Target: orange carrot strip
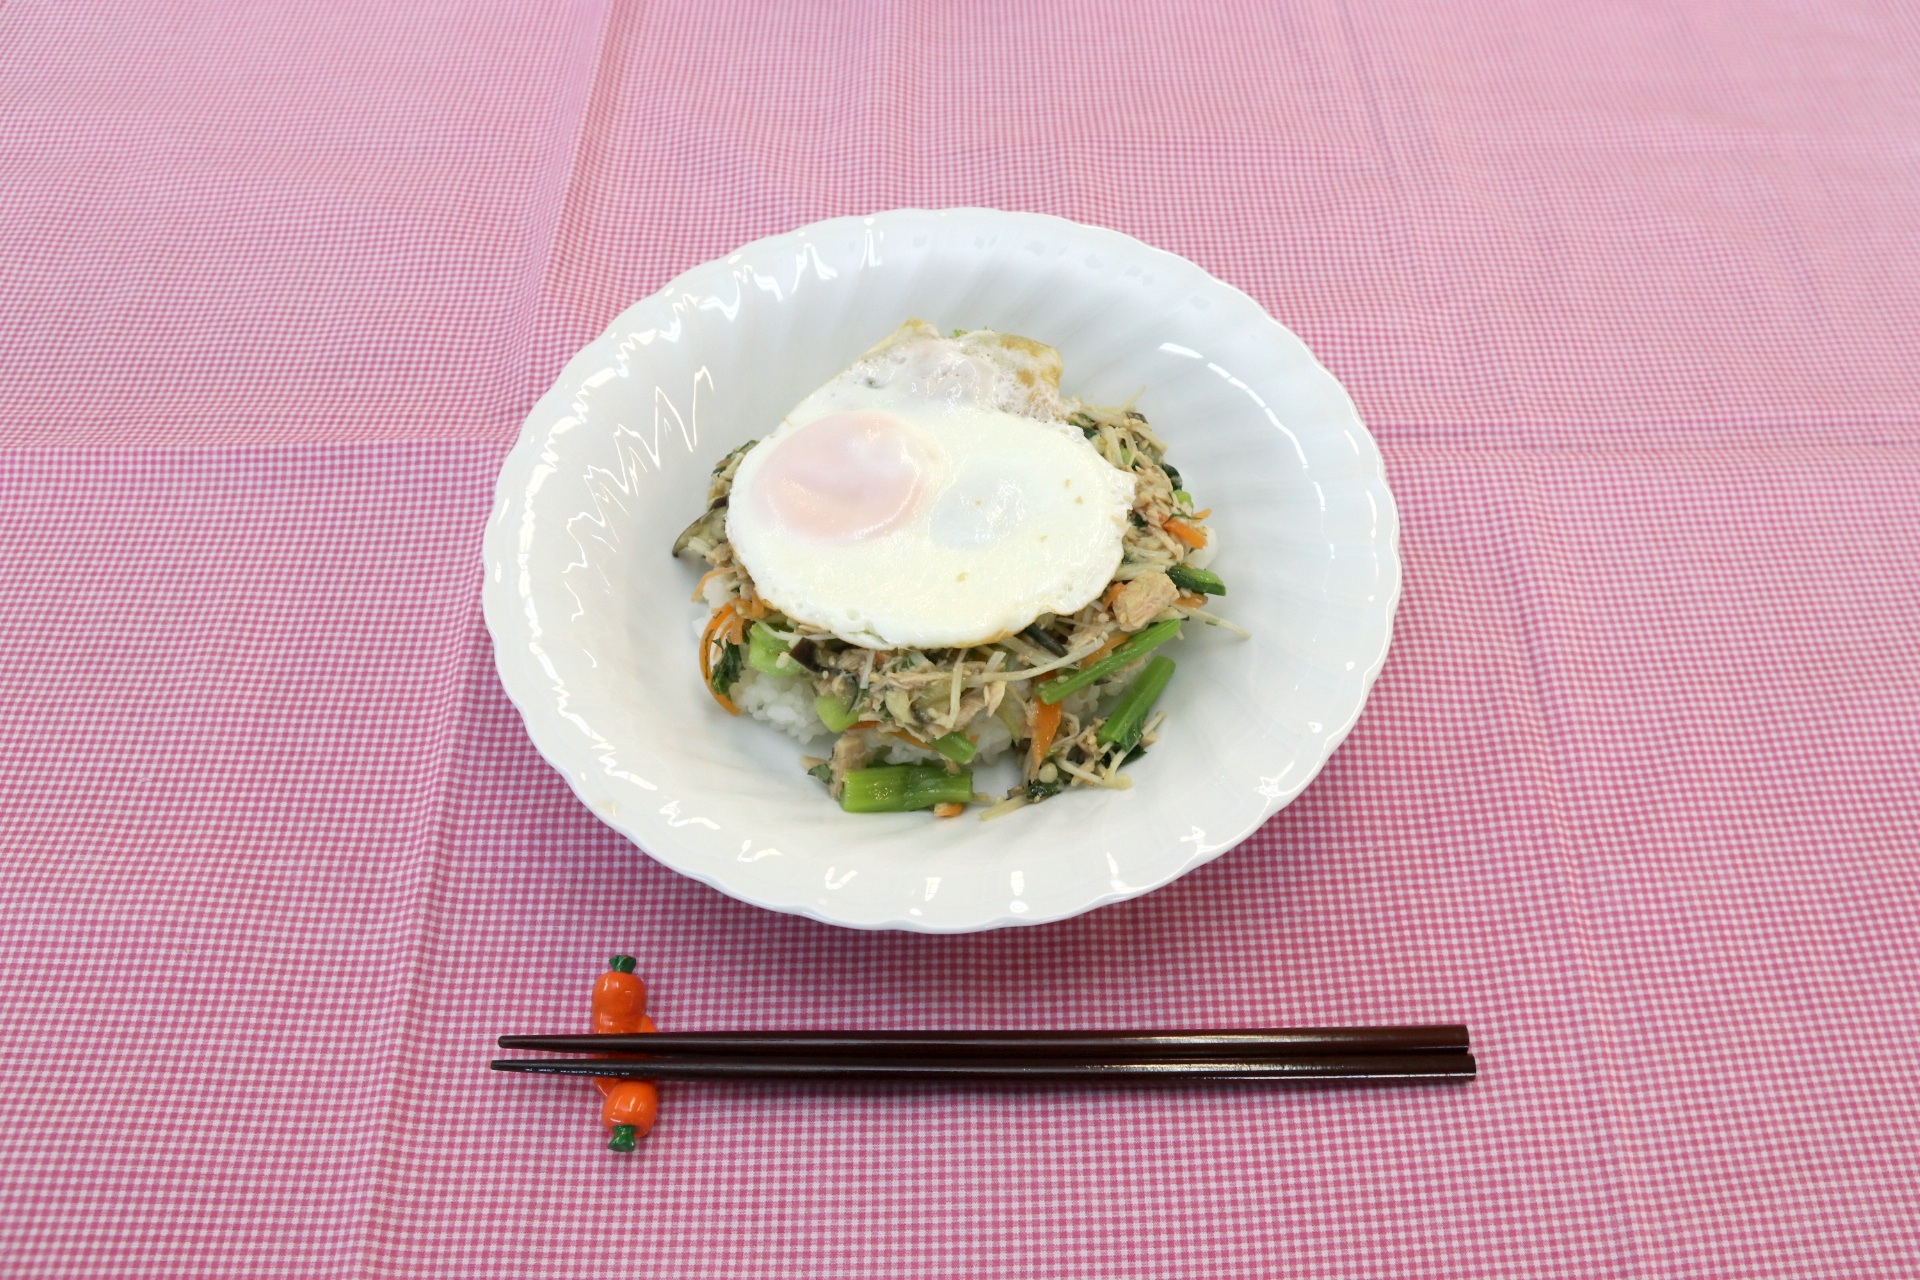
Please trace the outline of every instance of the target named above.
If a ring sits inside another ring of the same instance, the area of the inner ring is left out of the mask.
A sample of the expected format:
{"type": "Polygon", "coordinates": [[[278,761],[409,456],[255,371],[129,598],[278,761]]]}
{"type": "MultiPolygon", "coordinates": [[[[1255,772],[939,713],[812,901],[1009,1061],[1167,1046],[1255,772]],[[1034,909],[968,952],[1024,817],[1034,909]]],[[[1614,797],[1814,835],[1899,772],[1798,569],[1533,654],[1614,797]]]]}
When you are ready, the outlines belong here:
{"type": "Polygon", "coordinates": [[[715,568],[702,575],[697,585],[696,590],[690,598],[693,602],[699,602],[703,600],[706,586],[716,576],[728,571],[726,568],[715,568]]]}
{"type": "Polygon", "coordinates": [[[733,620],[733,602],[728,602],[715,609],[703,632],[701,644],[701,659],[703,675],[711,676],[711,653],[716,636],[722,634],[722,630],[733,620]]]}
{"type": "Polygon", "coordinates": [[[703,679],[715,701],[731,714],[739,715],[738,709],[724,693],[712,688],[712,655],[716,632],[721,631],[723,638],[737,644],[745,626],[734,612],[732,601],[716,609],[703,633],[700,645],[700,665],[703,679]]]}
{"type": "Polygon", "coordinates": [[[1037,771],[1046,757],[1061,723],[1062,709],[1059,704],[1036,700],[1033,704],[1033,736],[1030,748],[1030,772],[1037,771]]]}
{"type": "Polygon", "coordinates": [[[1212,509],[1208,508],[1193,513],[1193,519],[1204,519],[1210,516],[1212,509]]]}
{"type": "Polygon", "coordinates": [[[1175,601],[1178,606],[1191,609],[1205,607],[1205,596],[1197,594],[1179,596],[1175,601]]]}
{"type": "Polygon", "coordinates": [[[1115,582],[1107,589],[1102,598],[1103,604],[1110,609],[1117,597],[1124,588],[1125,584],[1120,582],[1115,582]]]}
{"type": "Polygon", "coordinates": [[[712,670],[711,655],[713,634],[718,623],[720,614],[717,610],[704,629],[698,649],[699,663],[703,681],[710,682],[712,670]]]}
{"type": "Polygon", "coordinates": [[[966,805],[958,803],[942,803],[934,806],[933,811],[936,817],[943,818],[957,817],[964,812],[966,805]]]}
{"type": "Polygon", "coordinates": [[[1116,632],[1105,641],[1100,648],[1081,661],[1080,666],[1084,667],[1098,661],[1106,656],[1131,637],[1127,633],[1116,632]]]}
{"type": "Polygon", "coordinates": [[[1207,541],[1205,534],[1200,530],[1177,519],[1169,519],[1165,521],[1162,527],[1169,533],[1191,548],[1196,549],[1204,547],[1207,541]]]}

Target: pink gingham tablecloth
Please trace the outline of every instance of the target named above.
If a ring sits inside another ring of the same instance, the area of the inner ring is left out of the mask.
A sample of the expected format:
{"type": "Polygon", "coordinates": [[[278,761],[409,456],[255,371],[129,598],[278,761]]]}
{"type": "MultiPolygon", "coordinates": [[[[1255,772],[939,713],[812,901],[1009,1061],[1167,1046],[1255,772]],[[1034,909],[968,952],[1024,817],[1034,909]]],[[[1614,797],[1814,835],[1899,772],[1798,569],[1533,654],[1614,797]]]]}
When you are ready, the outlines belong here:
{"type": "Polygon", "coordinates": [[[21,0],[0,10],[0,1263],[5,1275],[1908,1277],[1920,1272],[1920,1110],[1912,1067],[1920,992],[1920,23],[1893,0],[1481,0],[1460,4],[627,0],[333,0],[328,4],[21,0]],[[1256,297],[1333,367],[1381,441],[1405,517],[1406,594],[1392,657],[1361,725],[1318,782],[1248,845],[1163,891],[1070,922],[959,938],[858,935],[745,907],[659,868],[594,820],[536,756],[496,682],[478,607],[479,535],[497,462],[560,363],[631,300],[741,242],[829,215],[959,203],[1037,210],[1115,227],[1190,258],[1256,297]],[[487,1076],[493,1034],[581,1025],[586,987],[613,950],[639,955],[663,1026],[1103,1026],[1467,1020],[1484,1070],[1470,1088],[1264,1094],[677,1087],[637,1157],[606,1155],[586,1085],[487,1076]]]}

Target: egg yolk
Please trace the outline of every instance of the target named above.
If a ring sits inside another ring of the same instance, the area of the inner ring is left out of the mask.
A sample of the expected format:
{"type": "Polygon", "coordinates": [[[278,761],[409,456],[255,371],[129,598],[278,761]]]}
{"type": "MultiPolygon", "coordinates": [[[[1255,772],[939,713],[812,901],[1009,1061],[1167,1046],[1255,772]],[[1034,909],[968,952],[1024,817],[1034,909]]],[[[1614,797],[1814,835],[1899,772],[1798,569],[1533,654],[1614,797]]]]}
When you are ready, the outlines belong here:
{"type": "Polygon", "coordinates": [[[942,454],[939,445],[920,429],[887,413],[869,410],[830,414],[797,429],[780,442],[763,466],[758,487],[777,525],[796,535],[843,544],[878,537],[914,518],[938,485],[942,454]]]}

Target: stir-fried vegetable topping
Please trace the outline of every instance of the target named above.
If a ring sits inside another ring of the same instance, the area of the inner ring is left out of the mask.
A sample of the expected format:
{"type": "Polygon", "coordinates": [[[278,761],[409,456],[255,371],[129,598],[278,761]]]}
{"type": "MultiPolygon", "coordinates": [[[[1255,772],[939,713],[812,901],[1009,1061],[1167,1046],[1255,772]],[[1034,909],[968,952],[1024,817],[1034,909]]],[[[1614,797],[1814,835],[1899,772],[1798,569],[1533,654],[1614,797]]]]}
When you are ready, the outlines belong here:
{"type": "Polygon", "coordinates": [[[984,816],[1049,798],[1072,786],[1130,787],[1122,767],[1155,741],[1154,704],[1172,675],[1173,663],[1151,652],[1179,634],[1183,621],[1240,630],[1203,609],[1208,596],[1226,595],[1224,580],[1189,559],[1210,546],[1210,531],[1144,415],[1128,407],[1077,406],[1067,419],[1110,464],[1135,476],[1135,497],[1113,581],[1099,599],[1070,615],[1043,614],[1022,631],[964,648],[875,650],[855,645],[787,616],[760,596],[726,537],[726,511],[735,472],[751,441],[716,464],[705,511],[682,532],[673,550],[702,557],[710,567],[695,596],[714,611],[701,640],[700,666],[717,701],[736,714],[735,689],[748,671],[810,691],[819,720],[837,738],[828,761],[806,761],[849,813],[933,809],[944,817],[975,801],[970,770],[988,729],[1020,746],[1021,782],[984,816]],[[886,754],[917,763],[883,765],[886,754]]]}

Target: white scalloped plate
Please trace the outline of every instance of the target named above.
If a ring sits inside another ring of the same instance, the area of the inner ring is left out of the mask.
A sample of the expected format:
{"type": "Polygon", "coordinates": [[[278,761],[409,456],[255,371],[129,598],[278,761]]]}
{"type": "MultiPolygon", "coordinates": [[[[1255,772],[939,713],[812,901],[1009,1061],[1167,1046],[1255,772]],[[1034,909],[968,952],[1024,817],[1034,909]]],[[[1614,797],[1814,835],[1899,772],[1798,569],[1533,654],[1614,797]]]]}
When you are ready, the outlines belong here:
{"type": "Polygon", "coordinates": [[[959,932],[1056,920],[1147,892],[1234,847],[1308,784],[1356,720],[1386,654],[1400,586],[1396,514],[1377,448],[1336,380],[1253,300],[1186,261],[1114,232],[1036,214],[908,210],[817,223],[695,268],[628,310],[575,357],[530,414],[501,472],[485,544],[484,604],[500,676],[537,746],[593,812],[664,864],[746,902],[856,928],[959,932]],[[1132,791],[1076,790],[996,820],[843,815],[800,768],[796,741],[715,706],[696,673],[696,567],[670,557],[672,539],[701,508],[710,466],[734,445],[765,432],[800,398],[909,316],[944,327],[987,327],[1032,336],[1063,351],[1066,391],[1096,401],[1138,400],[1222,540],[1215,567],[1231,588],[1218,608],[1256,633],[1252,642],[1196,625],[1170,651],[1180,668],[1161,705],[1169,715],[1158,746],[1131,767],[1132,791]]]}

